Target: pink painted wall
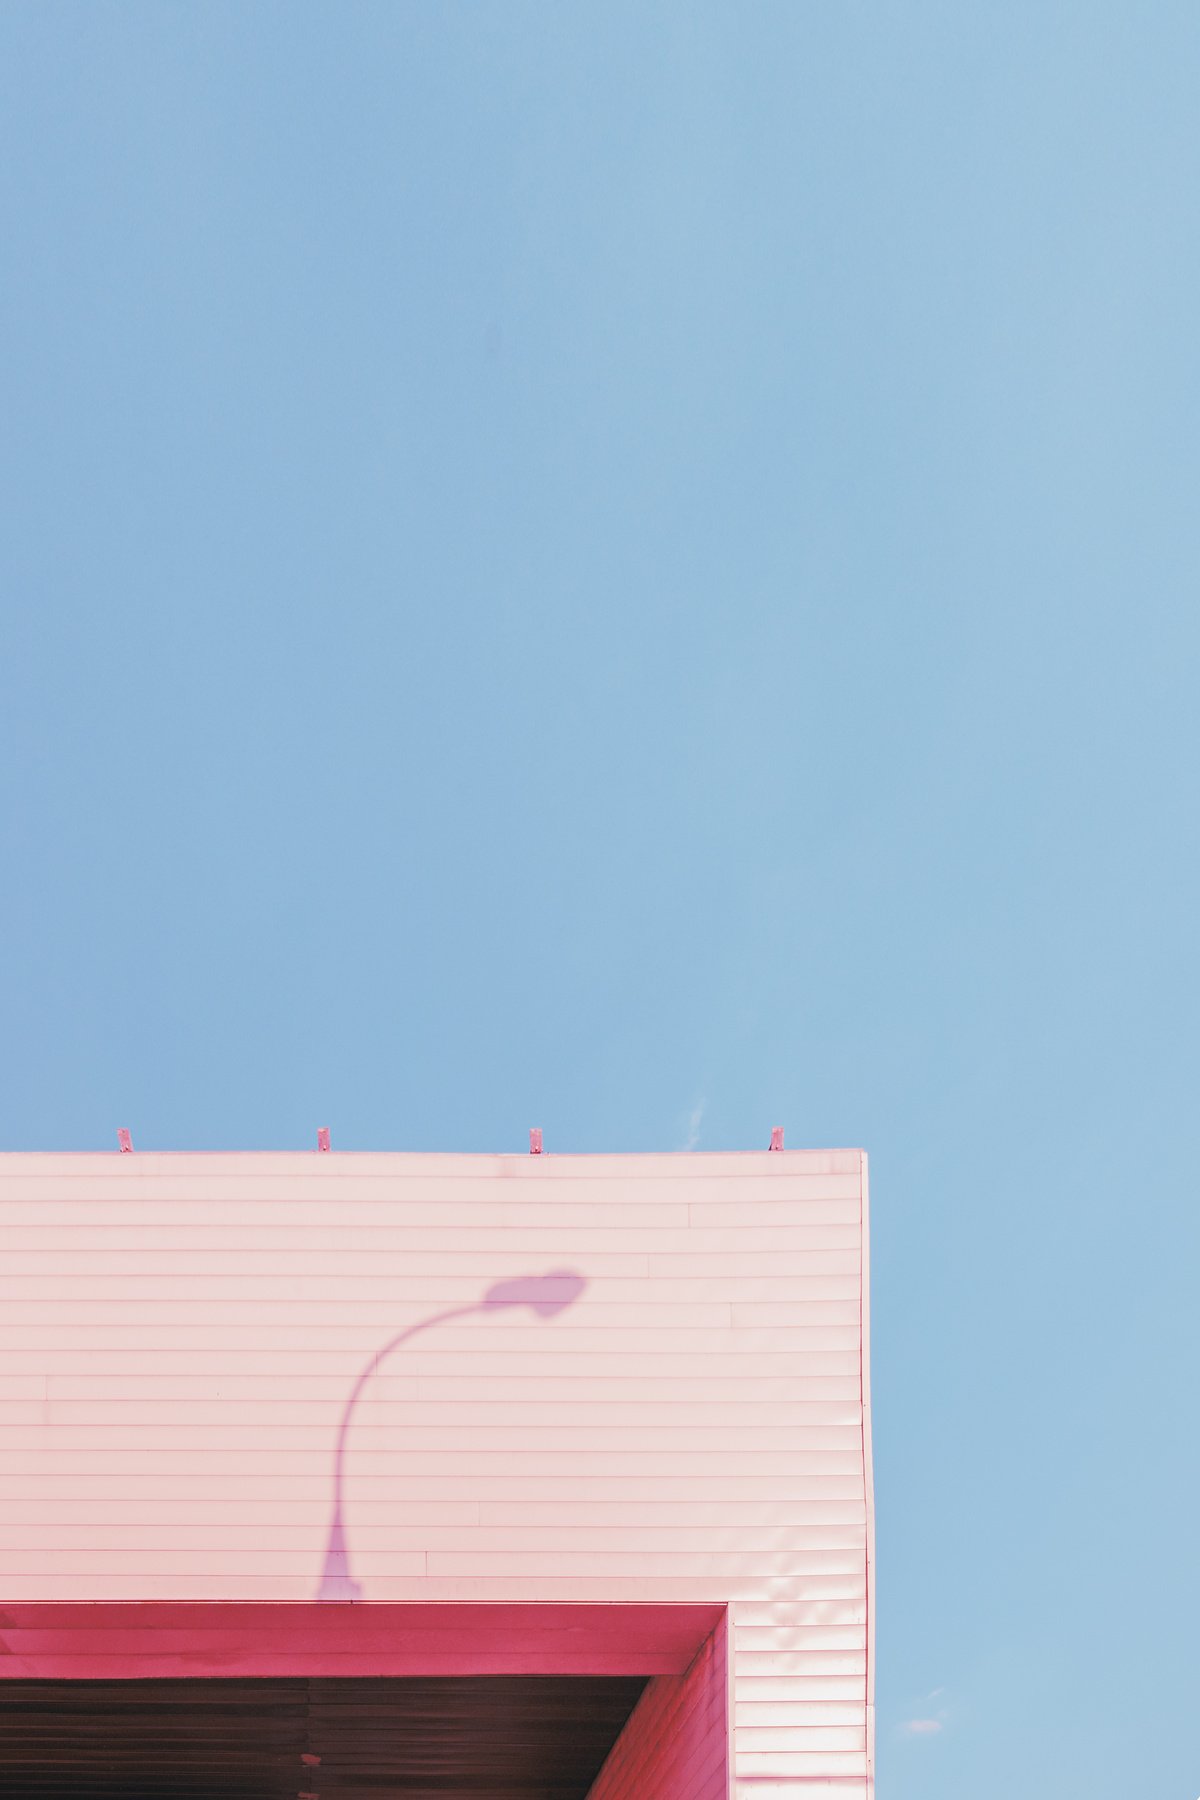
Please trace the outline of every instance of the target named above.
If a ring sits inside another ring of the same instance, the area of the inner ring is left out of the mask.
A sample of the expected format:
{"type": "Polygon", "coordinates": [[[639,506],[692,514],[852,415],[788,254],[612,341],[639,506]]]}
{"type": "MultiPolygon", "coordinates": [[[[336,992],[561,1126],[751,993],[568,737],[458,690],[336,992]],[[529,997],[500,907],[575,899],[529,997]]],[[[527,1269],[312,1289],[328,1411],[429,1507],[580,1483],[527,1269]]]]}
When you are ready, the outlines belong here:
{"type": "Polygon", "coordinates": [[[481,1157],[338,1154],[5,1156],[0,1164],[0,1601],[305,1601],[355,1581],[365,1602],[727,1603],[735,1792],[777,1800],[870,1794],[870,1467],[866,1364],[866,1171],[859,1151],[721,1155],[481,1157]],[[366,1369],[344,1436],[344,1561],[327,1562],[339,1420],[366,1369]],[[383,1357],[389,1341],[443,1312],[383,1357]]]}
{"type": "Polygon", "coordinates": [[[589,1800],[725,1800],[728,1792],[728,1727],[726,1629],[723,1624],[706,1642],[685,1676],[658,1676],[649,1685],[590,1791],[589,1800]]]}

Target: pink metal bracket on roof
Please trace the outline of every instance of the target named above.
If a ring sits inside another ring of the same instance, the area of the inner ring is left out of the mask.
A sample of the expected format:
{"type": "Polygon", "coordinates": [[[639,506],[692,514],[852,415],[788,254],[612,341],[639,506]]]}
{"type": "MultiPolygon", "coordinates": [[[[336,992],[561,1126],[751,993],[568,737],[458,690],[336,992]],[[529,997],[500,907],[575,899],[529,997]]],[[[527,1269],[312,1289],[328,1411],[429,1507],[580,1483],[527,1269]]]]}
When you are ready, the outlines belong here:
{"type": "Polygon", "coordinates": [[[781,1127],[772,1128],[769,1149],[772,1151],[782,1151],[784,1148],[784,1129],[781,1127]]]}
{"type": "Polygon", "coordinates": [[[131,1133],[128,1129],[120,1128],[117,1132],[119,1151],[122,1153],[132,1153],[133,1147],[131,1133]]]}
{"type": "Polygon", "coordinates": [[[331,1148],[330,1128],[326,1127],[318,1128],[317,1137],[317,1146],[318,1152],[329,1152],[331,1148]]]}
{"type": "Polygon", "coordinates": [[[530,1155],[539,1155],[543,1153],[542,1128],[530,1128],[530,1155]]]}

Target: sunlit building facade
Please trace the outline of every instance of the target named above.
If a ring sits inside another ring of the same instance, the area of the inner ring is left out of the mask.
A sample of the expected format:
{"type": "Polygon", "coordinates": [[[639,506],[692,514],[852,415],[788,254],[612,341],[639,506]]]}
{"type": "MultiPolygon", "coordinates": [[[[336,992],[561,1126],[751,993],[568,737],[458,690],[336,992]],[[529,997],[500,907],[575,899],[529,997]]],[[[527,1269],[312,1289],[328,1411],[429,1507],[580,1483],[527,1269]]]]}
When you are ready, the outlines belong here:
{"type": "Polygon", "coordinates": [[[12,1155],[0,1158],[3,1234],[0,1405],[0,1789],[55,1800],[136,1794],[536,1800],[865,1800],[872,1792],[873,1599],[866,1158],[856,1150],[586,1157],[545,1154],[508,1156],[313,1153],[12,1155]]]}

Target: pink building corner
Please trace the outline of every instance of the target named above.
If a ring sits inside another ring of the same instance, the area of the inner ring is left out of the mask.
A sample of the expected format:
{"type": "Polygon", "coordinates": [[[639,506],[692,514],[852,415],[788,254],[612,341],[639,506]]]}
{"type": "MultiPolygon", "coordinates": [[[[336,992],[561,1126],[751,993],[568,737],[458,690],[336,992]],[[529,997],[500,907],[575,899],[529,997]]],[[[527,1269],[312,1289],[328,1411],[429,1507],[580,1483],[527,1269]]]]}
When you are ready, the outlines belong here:
{"type": "MultiPolygon", "coordinates": [[[[0,1705],[20,1720],[51,1704],[82,1741],[101,1742],[116,1682],[160,1683],[185,1706],[201,1682],[226,1683],[231,1707],[272,1691],[295,1710],[295,1791],[335,1800],[354,1752],[335,1701],[361,1689],[426,1732],[437,1695],[474,1710],[462,1743],[524,1707],[521,1742],[563,1759],[587,1737],[585,1715],[550,1743],[566,1700],[615,1720],[611,1745],[596,1725],[596,1773],[570,1776],[594,1800],[809,1800],[872,1795],[873,1627],[866,1157],[858,1150],[625,1156],[349,1154],[10,1155],[0,1159],[4,1238],[0,1461],[0,1705]]],[[[401,1755],[401,1740],[385,1721],[377,1756],[401,1755]]],[[[0,1750],[0,1779],[35,1781],[0,1750]]]]}

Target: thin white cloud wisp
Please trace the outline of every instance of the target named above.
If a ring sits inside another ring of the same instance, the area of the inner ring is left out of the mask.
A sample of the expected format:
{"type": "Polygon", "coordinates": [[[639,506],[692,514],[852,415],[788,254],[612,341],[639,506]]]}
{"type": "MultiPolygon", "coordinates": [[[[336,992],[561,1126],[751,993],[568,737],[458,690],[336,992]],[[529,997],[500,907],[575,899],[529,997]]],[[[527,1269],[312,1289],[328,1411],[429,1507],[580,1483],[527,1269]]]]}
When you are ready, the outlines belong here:
{"type": "Polygon", "coordinates": [[[700,1099],[692,1108],[688,1118],[686,1135],[681,1148],[689,1151],[696,1148],[699,1141],[704,1113],[706,1108],[706,1099],[700,1099]]]}

